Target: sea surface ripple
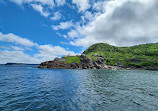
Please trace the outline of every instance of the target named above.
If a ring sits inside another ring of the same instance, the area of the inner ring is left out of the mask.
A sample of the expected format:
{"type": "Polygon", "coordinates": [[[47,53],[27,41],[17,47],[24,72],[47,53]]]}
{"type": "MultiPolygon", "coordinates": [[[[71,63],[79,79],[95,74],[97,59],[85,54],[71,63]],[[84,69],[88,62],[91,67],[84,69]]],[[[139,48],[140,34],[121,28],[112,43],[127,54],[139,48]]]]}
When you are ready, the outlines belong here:
{"type": "Polygon", "coordinates": [[[68,69],[61,70],[53,69],[40,69],[32,68],[35,66],[7,66],[1,65],[0,68],[0,111],[158,111],[158,71],[132,70],[92,70],[84,69],[86,70],[72,69],[74,70],[68,69]]]}

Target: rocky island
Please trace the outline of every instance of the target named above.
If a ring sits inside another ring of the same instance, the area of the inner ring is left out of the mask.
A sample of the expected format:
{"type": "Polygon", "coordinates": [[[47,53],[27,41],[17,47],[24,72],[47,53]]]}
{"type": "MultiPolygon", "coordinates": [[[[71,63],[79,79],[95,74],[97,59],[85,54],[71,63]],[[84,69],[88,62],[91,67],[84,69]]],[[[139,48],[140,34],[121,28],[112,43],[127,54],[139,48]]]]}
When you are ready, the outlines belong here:
{"type": "Polygon", "coordinates": [[[154,70],[158,70],[158,43],[145,44],[129,47],[118,47],[112,46],[108,44],[104,43],[98,43],[91,46],[80,55],[72,56],[66,56],[59,58],[58,57],[53,60],[48,61],[41,63],[38,67],[38,68],[42,68],[61,69],[135,69],[154,70]]]}

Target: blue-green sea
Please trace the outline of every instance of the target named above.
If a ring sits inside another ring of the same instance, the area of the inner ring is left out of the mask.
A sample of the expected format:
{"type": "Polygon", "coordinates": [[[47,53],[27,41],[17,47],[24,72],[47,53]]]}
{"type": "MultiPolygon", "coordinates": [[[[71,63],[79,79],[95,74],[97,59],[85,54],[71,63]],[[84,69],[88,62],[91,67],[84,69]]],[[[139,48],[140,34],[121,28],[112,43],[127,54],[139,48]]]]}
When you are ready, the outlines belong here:
{"type": "Polygon", "coordinates": [[[0,111],[158,111],[158,71],[134,70],[99,70],[87,69],[83,70],[79,69],[66,69],[62,70],[52,69],[42,69],[32,68],[36,66],[9,66],[1,65],[0,68],[0,111]]]}

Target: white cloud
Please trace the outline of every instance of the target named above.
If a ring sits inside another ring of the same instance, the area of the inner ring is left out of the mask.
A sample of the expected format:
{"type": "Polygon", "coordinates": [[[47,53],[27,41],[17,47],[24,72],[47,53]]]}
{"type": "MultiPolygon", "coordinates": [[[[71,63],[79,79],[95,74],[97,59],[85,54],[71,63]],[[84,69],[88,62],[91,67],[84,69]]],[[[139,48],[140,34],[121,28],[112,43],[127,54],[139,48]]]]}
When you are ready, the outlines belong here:
{"type": "Polygon", "coordinates": [[[61,19],[62,16],[61,13],[57,12],[55,12],[53,17],[49,18],[52,20],[57,20],[61,19]]]}
{"type": "MultiPolygon", "coordinates": [[[[18,51],[23,51],[28,50],[32,51],[32,48],[28,47],[18,46],[7,46],[9,47],[5,46],[0,46],[0,50],[1,49],[5,50],[3,49],[7,50],[18,51]]],[[[36,46],[38,46],[37,43],[36,46]]]]}
{"type": "Polygon", "coordinates": [[[12,49],[16,51],[24,51],[24,49],[20,47],[16,46],[11,46],[11,50],[12,49]]]}
{"type": "Polygon", "coordinates": [[[85,11],[90,8],[89,0],[72,0],[72,3],[76,4],[78,8],[79,12],[85,11]]]}
{"type": "Polygon", "coordinates": [[[119,46],[129,46],[138,44],[154,42],[158,42],[158,38],[157,40],[158,34],[158,9],[157,4],[158,6],[158,1],[156,0],[122,0],[116,1],[118,0],[114,0],[112,1],[106,1],[106,2],[103,8],[104,8],[103,11],[104,12],[99,15],[93,20],[86,25],[76,29],[80,34],[81,38],[74,39],[74,40],[70,42],[73,45],[79,46],[83,46],[87,47],[95,43],[103,42],[119,46]]]}
{"type": "Polygon", "coordinates": [[[13,34],[5,34],[0,33],[0,41],[8,42],[12,42],[18,44],[23,45],[22,47],[16,46],[7,47],[3,46],[0,46],[0,48],[5,49],[2,51],[0,51],[0,64],[6,63],[8,62],[25,63],[39,63],[50,60],[55,59],[53,58],[65,55],[75,55],[77,54],[72,51],[69,51],[64,48],[59,46],[45,45],[40,45],[36,43],[34,43],[29,40],[25,38],[20,37],[13,34]],[[32,50],[34,49],[30,49],[31,46],[36,46],[33,48],[37,48],[38,49],[38,53],[33,54],[33,56],[30,56],[30,55],[23,52],[23,51],[28,50],[32,50]],[[28,46],[29,47],[24,47],[24,46],[28,46]]]}
{"type": "Polygon", "coordinates": [[[68,38],[66,37],[68,36],[64,34],[64,35],[57,32],[56,34],[60,37],[68,38]]]}
{"type": "Polygon", "coordinates": [[[36,44],[29,40],[25,38],[23,38],[13,34],[13,33],[6,34],[2,34],[0,31],[0,41],[9,42],[10,42],[18,44],[25,46],[31,47],[35,45],[36,45],[36,44]]]}
{"type": "Polygon", "coordinates": [[[73,21],[69,21],[65,22],[60,22],[60,24],[56,26],[54,25],[50,26],[52,27],[52,29],[56,30],[63,29],[67,29],[72,27],[73,26],[74,26],[72,22],[73,21]]]}
{"type": "Polygon", "coordinates": [[[51,14],[47,9],[52,10],[53,7],[55,6],[54,1],[55,0],[10,0],[10,1],[15,3],[21,6],[21,5],[26,4],[27,4],[31,5],[33,9],[41,14],[42,16],[47,17],[51,14]]]}
{"type": "Polygon", "coordinates": [[[55,2],[56,2],[58,6],[63,6],[65,4],[65,0],[55,0],[55,2]]]}
{"type": "Polygon", "coordinates": [[[26,0],[9,0],[19,5],[20,5],[26,0]]]}
{"type": "Polygon", "coordinates": [[[84,17],[89,20],[92,20],[93,16],[91,12],[86,11],[84,17]]]}
{"type": "Polygon", "coordinates": [[[38,46],[39,52],[39,54],[35,54],[35,57],[39,57],[44,59],[45,60],[51,60],[58,56],[69,55],[77,55],[75,53],[71,51],[67,51],[67,50],[59,46],[54,46],[54,47],[51,45],[40,45],[38,46]]]}
{"type": "Polygon", "coordinates": [[[70,33],[69,31],[67,36],[73,38],[78,37],[78,32],[74,30],[71,30],[70,33]]]}
{"type": "Polygon", "coordinates": [[[67,35],[63,35],[64,38],[67,38],[67,35]]]}
{"type": "MultiPolygon", "coordinates": [[[[34,49],[28,48],[30,47],[25,47],[25,50],[29,50],[32,51],[34,49]]],[[[37,44],[36,45],[37,47],[37,44]]]]}
{"type": "Polygon", "coordinates": [[[9,0],[19,5],[21,5],[25,3],[33,3],[37,2],[43,4],[44,5],[48,5],[52,7],[54,6],[54,4],[53,0],[9,0]]]}
{"type": "Polygon", "coordinates": [[[38,4],[31,4],[31,5],[35,11],[36,10],[38,13],[39,11],[41,15],[45,17],[47,17],[51,14],[49,12],[45,11],[44,10],[43,6],[38,4]]]}
{"type": "Polygon", "coordinates": [[[100,11],[102,12],[106,3],[106,1],[96,1],[98,2],[94,2],[92,9],[93,7],[93,10],[100,11]]]}
{"type": "Polygon", "coordinates": [[[82,17],[81,15],[82,22],[85,23],[92,21],[95,19],[97,18],[95,17],[98,17],[101,13],[100,12],[94,13],[93,14],[89,11],[86,11],[82,17]]]}
{"type": "Polygon", "coordinates": [[[21,51],[13,51],[3,50],[5,51],[0,51],[0,61],[1,59],[0,64],[4,64],[9,62],[10,63],[41,63],[42,61],[41,60],[34,57],[32,57],[28,55],[21,51]]]}

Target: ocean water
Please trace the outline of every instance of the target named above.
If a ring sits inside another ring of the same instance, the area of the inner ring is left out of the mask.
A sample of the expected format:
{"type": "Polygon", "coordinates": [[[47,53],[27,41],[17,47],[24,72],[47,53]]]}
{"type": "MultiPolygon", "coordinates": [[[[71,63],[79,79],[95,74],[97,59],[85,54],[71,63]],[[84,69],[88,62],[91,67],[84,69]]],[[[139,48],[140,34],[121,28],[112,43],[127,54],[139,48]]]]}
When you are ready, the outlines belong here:
{"type": "Polygon", "coordinates": [[[50,69],[40,69],[32,68],[35,66],[5,66],[1,65],[0,68],[0,111],[158,111],[158,71],[131,70],[92,70],[66,69],[62,70],[50,69]]]}

